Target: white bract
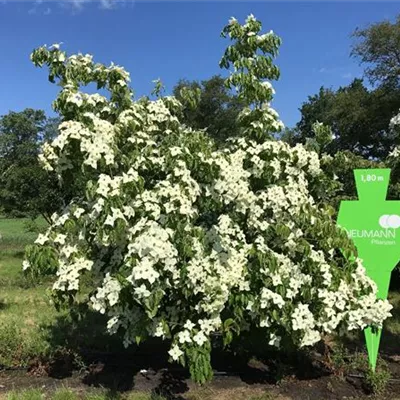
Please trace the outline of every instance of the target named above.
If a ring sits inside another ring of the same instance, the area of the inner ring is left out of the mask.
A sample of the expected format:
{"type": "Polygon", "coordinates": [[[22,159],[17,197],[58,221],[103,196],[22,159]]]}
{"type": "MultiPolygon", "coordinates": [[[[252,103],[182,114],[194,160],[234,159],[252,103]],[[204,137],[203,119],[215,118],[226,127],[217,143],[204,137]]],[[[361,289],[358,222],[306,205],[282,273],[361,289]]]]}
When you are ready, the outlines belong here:
{"type": "Polygon", "coordinates": [[[391,307],[385,300],[376,300],[376,288],[359,262],[347,260],[338,249],[354,250],[352,243],[337,228],[320,203],[324,175],[320,167],[318,155],[299,145],[292,147],[271,137],[284,126],[269,104],[274,92],[269,80],[278,78],[279,71],[272,62],[281,41],[273,32],[259,36],[261,25],[251,14],[242,27],[233,17],[224,31],[236,42],[227,49],[221,64],[227,68],[232,64],[234,69],[227,81],[249,103],[237,119],[243,133],[223,150],[216,150],[204,132],[197,132],[179,122],[182,105],[173,97],[133,101],[129,83],[129,74],[121,67],[96,64],[88,54],[62,58],[58,47],[36,49],[31,58],[37,66],[48,65],[52,75],[59,79],[62,89],[53,106],[63,117],[57,138],[44,145],[41,159],[45,168],[56,171],[62,182],[82,182],[83,189],[61,214],[52,216],[53,223],[47,233],[39,236],[23,269],[31,269],[38,253],[50,247],[57,251],[56,274],[53,290],[60,300],[71,298],[91,281],[91,292],[86,298],[93,309],[109,316],[107,327],[110,333],[122,335],[126,347],[137,339],[149,336],[168,338],[173,342],[169,354],[174,361],[187,357],[193,377],[200,382],[210,378],[209,357],[211,338],[216,332],[229,337],[255,327],[265,329],[265,339],[271,346],[280,346],[284,336],[300,347],[312,345],[341,326],[351,329],[362,329],[369,325],[380,326],[388,316],[391,307]],[[79,87],[94,82],[110,91],[110,98],[80,92],[79,87]]]}

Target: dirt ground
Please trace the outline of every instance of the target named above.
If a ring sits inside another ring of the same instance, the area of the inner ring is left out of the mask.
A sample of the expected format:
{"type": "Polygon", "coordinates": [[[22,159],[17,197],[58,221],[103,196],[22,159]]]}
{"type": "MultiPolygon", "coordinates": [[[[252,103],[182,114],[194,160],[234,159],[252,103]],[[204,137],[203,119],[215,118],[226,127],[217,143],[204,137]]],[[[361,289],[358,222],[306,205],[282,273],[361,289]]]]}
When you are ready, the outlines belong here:
{"type": "MultiPolygon", "coordinates": [[[[107,389],[110,393],[135,391],[159,393],[171,400],[195,399],[214,400],[277,399],[275,400],[354,399],[372,398],[372,394],[366,388],[362,374],[355,370],[342,374],[328,369],[322,360],[311,359],[301,366],[293,366],[286,368],[280,380],[276,379],[276,371],[272,371],[274,363],[255,361],[244,363],[230,356],[215,359],[213,364],[216,368],[213,382],[201,387],[190,381],[188,373],[185,369],[169,365],[163,357],[155,360],[149,360],[144,353],[135,356],[120,354],[105,354],[87,356],[86,367],[79,372],[68,357],[64,357],[49,364],[35,363],[29,369],[0,371],[0,396],[11,390],[20,389],[36,388],[51,392],[58,388],[67,387],[79,392],[102,390],[107,389]]],[[[400,356],[383,354],[382,357],[386,362],[391,374],[385,393],[373,398],[380,399],[400,399],[400,356]]]]}

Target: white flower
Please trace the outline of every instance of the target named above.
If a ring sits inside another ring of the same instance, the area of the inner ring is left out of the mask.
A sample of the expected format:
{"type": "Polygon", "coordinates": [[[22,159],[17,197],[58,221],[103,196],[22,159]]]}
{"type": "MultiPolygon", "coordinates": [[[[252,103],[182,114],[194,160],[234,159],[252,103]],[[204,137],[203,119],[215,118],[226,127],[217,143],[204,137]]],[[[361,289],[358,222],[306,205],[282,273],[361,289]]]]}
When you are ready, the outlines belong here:
{"type": "Polygon", "coordinates": [[[268,317],[265,318],[260,321],[260,327],[270,327],[271,325],[271,323],[268,317]]]}
{"type": "Polygon", "coordinates": [[[207,338],[202,331],[200,331],[193,337],[193,341],[197,343],[200,347],[201,346],[207,341],[207,338]]]}
{"type": "Polygon", "coordinates": [[[307,346],[311,346],[320,341],[321,340],[321,336],[319,332],[315,330],[307,330],[301,342],[301,347],[307,346]]]}
{"type": "Polygon", "coordinates": [[[52,45],[49,47],[49,50],[54,50],[52,49],[56,50],[59,50],[60,46],[62,43],[56,43],[52,45]]]}
{"type": "Polygon", "coordinates": [[[134,289],[135,294],[140,298],[145,298],[150,296],[151,294],[151,293],[146,287],[143,283],[141,286],[134,289]]]}
{"type": "Polygon", "coordinates": [[[66,246],[62,247],[61,252],[66,258],[68,258],[73,254],[77,252],[78,250],[76,245],[72,246],[68,245],[64,245],[66,246]]]}
{"type": "Polygon", "coordinates": [[[86,211],[82,208],[78,207],[78,209],[77,207],[73,213],[73,214],[78,220],[85,212],[86,211]]]}
{"type": "Polygon", "coordinates": [[[44,245],[48,240],[48,236],[47,235],[39,234],[36,240],[35,241],[36,244],[44,245]]]}
{"type": "Polygon", "coordinates": [[[400,113],[398,113],[398,114],[391,118],[390,123],[389,125],[391,129],[393,129],[398,125],[400,124],[400,113]]]}
{"type": "Polygon", "coordinates": [[[299,303],[295,309],[292,315],[292,324],[293,330],[303,330],[313,328],[315,325],[315,323],[313,315],[310,311],[308,305],[306,304],[299,303]]]}
{"type": "Polygon", "coordinates": [[[270,341],[269,339],[268,344],[272,346],[279,347],[280,345],[281,338],[274,333],[271,333],[270,336],[270,341]]]}
{"type": "Polygon", "coordinates": [[[177,361],[183,354],[183,353],[177,345],[174,345],[168,352],[170,356],[171,356],[174,361],[177,361]]]}
{"type": "Polygon", "coordinates": [[[22,267],[23,271],[24,271],[30,268],[31,266],[32,265],[28,262],[30,261],[24,260],[22,264],[22,267]]]}
{"type": "Polygon", "coordinates": [[[183,344],[184,343],[191,343],[192,341],[190,334],[188,330],[183,331],[178,333],[178,337],[179,343],[183,344]]]}
{"type": "Polygon", "coordinates": [[[115,220],[114,216],[111,215],[107,215],[107,217],[105,221],[104,220],[104,225],[108,225],[113,227],[114,226],[115,220]]]}
{"type": "Polygon", "coordinates": [[[182,150],[179,147],[175,146],[171,148],[170,151],[170,152],[173,157],[177,155],[182,154],[182,150]]]}
{"type": "Polygon", "coordinates": [[[247,17],[245,22],[248,23],[256,20],[254,15],[253,14],[249,14],[247,17]]]}
{"type": "Polygon", "coordinates": [[[236,18],[232,17],[229,19],[229,25],[232,25],[238,22],[236,18]]]}
{"type": "Polygon", "coordinates": [[[58,243],[62,245],[64,245],[66,240],[67,236],[63,234],[59,234],[55,237],[54,242],[54,243],[58,243]]]}
{"type": "Polygon", "coordinates": [[[110,334],[113,334],[117,332],[118,328],[121,324],[117,316],[115,316],[108,320],[107,325],[107,329],[110,334]]]}
{"type": "Polygon", "coordinates": [[[190,331],[195,327],[195,324],[193,323],[189,320],[187,320],[184,326],[184,328],[190,331]]]}

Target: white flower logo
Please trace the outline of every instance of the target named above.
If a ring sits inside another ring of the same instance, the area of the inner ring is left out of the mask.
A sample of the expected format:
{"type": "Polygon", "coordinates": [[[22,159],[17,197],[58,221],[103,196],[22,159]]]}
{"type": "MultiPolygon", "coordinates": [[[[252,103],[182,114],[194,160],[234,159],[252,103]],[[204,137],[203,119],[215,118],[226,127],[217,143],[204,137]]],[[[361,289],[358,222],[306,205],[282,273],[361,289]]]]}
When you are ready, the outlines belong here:
{"type": "Polygon", "coordinates": [[[379,223],[381,227],[386,229],[391,228],[396,229],[400,227],[400,216],[398,215],[382,215],[379,219],[379,223]]]}

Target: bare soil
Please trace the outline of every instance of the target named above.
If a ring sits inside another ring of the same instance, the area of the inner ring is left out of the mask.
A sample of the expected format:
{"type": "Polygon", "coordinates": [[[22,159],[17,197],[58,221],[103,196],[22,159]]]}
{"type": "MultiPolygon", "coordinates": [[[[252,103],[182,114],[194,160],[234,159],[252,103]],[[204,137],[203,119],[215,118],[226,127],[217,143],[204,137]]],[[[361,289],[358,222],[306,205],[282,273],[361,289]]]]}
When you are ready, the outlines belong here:
{"type": "MultiPolygon", "coordinates": [[[[71,356],[64,354],[47,363],[38,360],[27,369],[21,370],[0,370],[0,395],[14,389],[37,388],[50,392],[61,387],[67,387],[80,392],[107,390],[111,393],[136,391],[160,393],[168,399],[242,400],[254,398],[285,400],[332,399],[363,399],[372,397],[365,384],[363,374],[358,371],[341,374],[329,367],[326,357],[318,353],[298,363],[284,365],[271,357],[266,361],[246,360],[228,353],[213,354],[213,363],[215,375],[212,382],[202,387],[195,384],[191,381],[187,370],[167,363],[164,350],[149,345],[139,352],[132,353],[91,353],[84,356],[85,367],[79,371],[71,356]]],[[[381,354],[391,373],[391,379],[384,394],[373,397],[377,399],[400,399],[400,356],[395,354],[381,354]]]]}

